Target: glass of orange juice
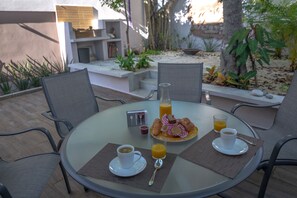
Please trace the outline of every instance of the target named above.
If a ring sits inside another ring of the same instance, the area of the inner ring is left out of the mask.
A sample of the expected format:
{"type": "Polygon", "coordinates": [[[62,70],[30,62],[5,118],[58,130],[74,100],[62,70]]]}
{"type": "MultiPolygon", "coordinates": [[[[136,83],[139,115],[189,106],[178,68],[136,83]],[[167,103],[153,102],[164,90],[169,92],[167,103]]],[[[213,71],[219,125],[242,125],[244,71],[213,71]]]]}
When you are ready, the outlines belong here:
{"type": "Polygon", "coordinates": [[[228,117],[227,116],[222,114],[217,114],[219,115],[215,115],[213,116],[214,124],[214,131],[216,132],[220,132],[220,130],[227,127],[227,121],[228,117]]]}
{"type": "Polygon", "coordinates": [[[151,148],[152,154],[152,158],[155,159],[165,159],[166,157],[166,142],[164,141],[158,141],[154,140],[151,148]]]}

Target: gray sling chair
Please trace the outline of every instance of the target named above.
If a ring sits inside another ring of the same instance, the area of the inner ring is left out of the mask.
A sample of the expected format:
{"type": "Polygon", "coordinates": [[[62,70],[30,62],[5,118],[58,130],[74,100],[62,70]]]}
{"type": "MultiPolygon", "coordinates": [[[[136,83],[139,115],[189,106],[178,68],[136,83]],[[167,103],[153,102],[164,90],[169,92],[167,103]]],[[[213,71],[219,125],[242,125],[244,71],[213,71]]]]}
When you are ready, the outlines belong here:
{"type": "Polygon", "coordinates": [[[259,197],[264,197],[269,178],[272,170],[275,165],[297,165],[297,121],[296,117],[297,113],[297,73],[295,72],[292,82],[286,95],[282,103],[280,104],[268,105],[264,105],[238,104],[233,107],[231,111],[233,114],[239,108],[245,106],[245,107],[264,108],[276,106],[280,106],[275,117],[272,127],[268,129],[255,128],[259,135],[264,141],[264,153],[263,160],[258,167],[258,170],[263,169],[265,173],[262,181],[259,193],[259,197]]]}
{"type": "Polygon", "coordinates": [[[55,75],[48,77],[42,78],[42,84],[43,90],[50,110],[41,114],[54,122],[57,131],[61,139],[58,144],[58,149],[59,149],[63,140],[68,133],[75,127],[84,120],[100,111],[97,103],[96,98],[107,101],[117,101],[123,104],[126,102],[118,99],[109,99],[97,96],[95,96],[92,88],[90,82],[88,74],[87,69],[83,69],[78,71],[67,73],[55,75]]]}
{"type": "Polygon", "coordinates": [[[13,133],[0,133],[0,137],[9,136],[13,136],[31,132],[40,132],[46,136],[54,152],[48,153],[43,153],[32,155],[13,161],[5,161],[0,158],[0,194],[2,198],[21,197],[25,197],[36,198],[40,196],[44,188],[47,184],[51,176],[54,172],[59,163],[68,192],[71,193],[71,189],[69,183],[66,172],[62,166],[60,160],[60,156],[57,149],[56,145],[49,131],[44,128],[32,128],[30,129],[13,133]]]}
{"type": "MultiPolygon", "coordinates": [[[[170,92],[170,98],[174,100],[178,100],[183,101],[200,103],[202,95],[202,81],[203,67],[203,63],[158,63],[158,84],[167,82],[171,84],[169,92],[170,92]]],[[[157,99],[160,99],[160,90],[159,88],[156,90],[152,90],[149,94],[145,99],[149,99],[153,97],[154,93],[157,92],[157,99]]],[[[211,103],[208,93],[206,93],[206,103],[209,104],[211,103]]]]}

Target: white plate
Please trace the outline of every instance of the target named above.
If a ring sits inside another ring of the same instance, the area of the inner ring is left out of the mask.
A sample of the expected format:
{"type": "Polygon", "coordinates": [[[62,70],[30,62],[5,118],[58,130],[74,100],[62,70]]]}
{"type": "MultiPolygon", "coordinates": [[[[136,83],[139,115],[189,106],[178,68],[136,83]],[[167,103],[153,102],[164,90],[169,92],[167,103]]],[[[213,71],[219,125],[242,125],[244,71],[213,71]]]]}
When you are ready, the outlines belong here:
{"type": "Polygon", "coordinates": [[[226,149],[224,148],[220,137],[213,140],[212,145],[214,149],[221,153],[228,155],[240,155],[246,153],[248,150],[248,145],[243,141],[237,138],[234,147],[231,149],[226,149]]]}
{"type": "MultiPolygon", "coordinates": [[[[119,158],[117,157],[110,162],[109,166],[109,170],[114,174],[121,177],[128,177],[133,176],[138,174],[144,170],[147,164],[146,160],[142,157],[130,168],[129,169],[125,169],[121,168],[119,160],[119,158]]],[[[139,157],[139,155],[134,155],[134,158],[139,157]]]]}

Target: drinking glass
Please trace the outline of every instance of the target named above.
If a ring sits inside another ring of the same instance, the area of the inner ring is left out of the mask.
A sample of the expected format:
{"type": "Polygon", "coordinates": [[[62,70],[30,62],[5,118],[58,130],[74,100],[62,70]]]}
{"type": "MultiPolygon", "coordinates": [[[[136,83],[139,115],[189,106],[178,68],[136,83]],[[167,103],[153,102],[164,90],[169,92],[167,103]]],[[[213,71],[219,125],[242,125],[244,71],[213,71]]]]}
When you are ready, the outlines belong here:
{"type": "Polygon", "coordinates": [[[167,152],[166,145],[167,145],[166,141],[157,140],[155,139],[152,144],[151,148],[152,154],[152,158],[155,159],[165,159],[166,157],[166,150],[167,152]]]}
{"type": "Polygon", "coordinates": [[[227,116],[222,114],[217,114],[219,115],[215,115],[213,116],[214,126],[214,131],[216,132],[220,132],[220,130],[227,127],[227,121],[228,117],[227,116]]]}

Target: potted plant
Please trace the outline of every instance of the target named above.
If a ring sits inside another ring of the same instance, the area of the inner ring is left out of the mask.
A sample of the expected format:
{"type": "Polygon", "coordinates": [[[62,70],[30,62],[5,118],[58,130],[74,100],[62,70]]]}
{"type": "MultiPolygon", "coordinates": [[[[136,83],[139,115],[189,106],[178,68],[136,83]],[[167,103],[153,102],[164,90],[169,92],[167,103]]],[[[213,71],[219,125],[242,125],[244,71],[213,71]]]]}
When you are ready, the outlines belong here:
{"type": "Polygon", "coordinates": [[[185,43],[186,41],[187,48],[182,49],[183,52],[188,55],[194,55],[198,52],[201,51],[197,48],[196,48],[195,44],[196,40],[196,38],[195,38],[189,34],[186,38],[184,37],[183,39],[185,43]]]}

